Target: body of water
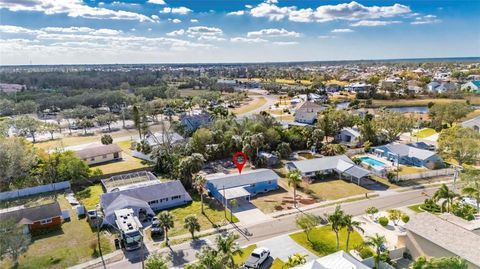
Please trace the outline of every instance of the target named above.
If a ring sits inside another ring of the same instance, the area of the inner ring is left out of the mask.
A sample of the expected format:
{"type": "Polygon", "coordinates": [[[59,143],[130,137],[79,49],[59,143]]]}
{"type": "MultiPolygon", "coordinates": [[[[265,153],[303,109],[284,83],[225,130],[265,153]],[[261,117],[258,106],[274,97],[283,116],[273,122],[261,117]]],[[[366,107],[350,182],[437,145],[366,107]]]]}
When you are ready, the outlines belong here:
{"type": "MultiPolygon", "coordinates": [[[[429,110],[427,106],[405,106],[403,107],[389,107],[385,109],[389,110],[394,111],[402,113],[418,113],[423,114],[428,113],[429,110]]],[[[347,109],[350,103],[351,102],[344,102],[336,104],[336,108],[339,109],[347,109]]],[[[471,109],[476,109],[474,110],[480,109],[480,105],[475,105],[471,107],[473,108],[471,109]]]]}

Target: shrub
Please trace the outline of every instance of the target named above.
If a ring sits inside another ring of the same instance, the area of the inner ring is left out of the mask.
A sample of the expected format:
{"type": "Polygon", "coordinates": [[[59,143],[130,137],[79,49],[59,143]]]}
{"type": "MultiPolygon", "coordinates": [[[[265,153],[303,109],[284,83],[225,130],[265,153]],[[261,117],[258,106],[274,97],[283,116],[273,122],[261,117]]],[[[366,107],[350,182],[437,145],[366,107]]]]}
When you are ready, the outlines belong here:
{"type": "Polygon", "coordinates": [[[380,217],[378,221],[380,222],[378,223],[384,227],[388,225],[389,221],[387,217],[380,217]]]}
{"type": "Polygon", "coordinates": [[[403,214],[401,218],[402,222],[407,223],[409,221],[410,217],[408,215],[404,214],[403,214]]]}
{"type": "Polygon", "coordinates": [[[373,256],[373,252],[370,248],[366,247],[364,247],[359,250],[358,251],[359,256],[363,259],[365,259],[373,256]]]}
{"type": "Polygon", "coordinates": [[[101,142],[103,145],[107,145],[112,144],[113,140],[113,139],[110,135],[106,134],[101,137],[101,142]]]}

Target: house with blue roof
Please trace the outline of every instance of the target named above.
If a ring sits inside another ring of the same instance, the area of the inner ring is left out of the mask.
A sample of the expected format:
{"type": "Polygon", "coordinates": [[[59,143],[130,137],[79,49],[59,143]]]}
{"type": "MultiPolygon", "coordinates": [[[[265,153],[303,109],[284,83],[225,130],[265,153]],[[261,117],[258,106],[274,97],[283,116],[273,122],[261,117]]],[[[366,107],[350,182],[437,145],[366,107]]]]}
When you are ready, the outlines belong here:
{"type": "Polygon", "coordinates": [[[219,173],[205,176],[207,180],[206,187],[210,195],[214,197],[225,205],[225,201],[242,198],[250,201],[250,197],[262,193],[264,193],[278,189],[278,181],[279,177],[272,169],[258,169],[254,170],[246,171],[242,173],[238,173],[229,174],[219,173]]]}
{"type": "Polygon", "coordinates": [[[461,88],[462,91],[474,92],[475,93],[480,94],[480,80],[472,80],[474,81],[470,81],[462,85],[461,88]]]}
{"type": "Polygon", "coordinates": [[[371,149],[371,153],[379,157],[385,158],[390,161],[395,165],[399,164],[406,165],[421,167],[425,167],[429,169],[441,168],[445,165],[442,159],[436,152],[415,147],[411,145],[396,143],[392,143],[384,145],[375,147],[371,149]]]}

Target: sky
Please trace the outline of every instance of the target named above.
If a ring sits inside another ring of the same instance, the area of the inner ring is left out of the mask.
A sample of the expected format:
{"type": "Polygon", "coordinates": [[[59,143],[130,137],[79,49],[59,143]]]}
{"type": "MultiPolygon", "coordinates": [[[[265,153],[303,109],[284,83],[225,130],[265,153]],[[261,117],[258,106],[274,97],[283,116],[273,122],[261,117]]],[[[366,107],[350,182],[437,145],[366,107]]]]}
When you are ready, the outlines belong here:
{"type": "Polygon", "coordinates": [[[480,56],[480,0],[419,0],[341,1],[319,0],[300,1],[286,0],[243,1],[229,0],[137,0],[0,0],[0,65],[57,64],[176,63],[272,62],[415,58],[480,56]]]}

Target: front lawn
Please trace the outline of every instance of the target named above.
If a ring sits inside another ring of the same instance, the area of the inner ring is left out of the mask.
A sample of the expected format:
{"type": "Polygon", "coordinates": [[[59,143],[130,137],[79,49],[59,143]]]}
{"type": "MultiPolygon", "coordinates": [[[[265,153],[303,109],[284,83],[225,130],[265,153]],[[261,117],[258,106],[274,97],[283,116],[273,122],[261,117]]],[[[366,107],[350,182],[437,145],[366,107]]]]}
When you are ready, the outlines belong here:
{"type": "Polygon", "coordinates": [[[420,173],[427,171],[428,171],[428,169],[423,167],[409,166],[401,165],[400,168],[399,175],[415,174],[420,173]]]}
{"type": "Polygon", "coordinates": [[[254,244],[253,244],[241,249],[243,253],[234,255],[233,258],[235,266],[241,266],[248,258],[253,251],[257,246],[254,244]]]}
{"type": "Polygon", "coordinates": [[[437,133],[434,129],[430,128],[425,128],[415,133],[414,136],[420,138],[425,138],[433,135],[437,133]]]}
{"type": "MultiPolygon", "coordinates": [[[[201,204],[199,196],[194,194],[191,194],[193,200],[190,204],[168,210],[174,217],[174,228],[169,231],[169,236],[175,236],[189,233],[188,230],[183,227],[185,217],[192,214],[196,215],[200,224],[201,230],[206,230],[220,226],[230,221],[230,213],[227,209],[227,218],[225,218],[225,214],[223,208],[216,199],[209,198],[204,196],[204,208],[205,214],[201,214],[201,204]]],[[[233,215],[233,221],[238,222],[239,220],[233,215]]]]}
{"type": "Polygon", "coordinates": [[[85,206],[87,210],[96,208],[96,205],[100,203],[100,196],[104,193],[102,187],[100,183],[93,185],[86,188],[76,193],[76,196],[79,202],[85,206]]]}
{"type": "Polygon", "coordinates": [[[334,200],[352,196],[357,195],[363,194],[371,192],[371,191],[362,187],[357,184],[338,179],[324,179],[320,180],[317,180],[313,183],[309,184],[307,183],[303,183],[303,188],[305,193],[312,192],[318,199],[325,200],[334,200]]]}
{"type": "MultiPolygon", "coordinates": [[[[325,256],[331,254],[341,249],[345,251],[346,243],[346,238],[347,234],[346,229],[340,230],[339,236],[340,242],[338,250],[336,248],[336,240],[335,233],[331,229],[331,225],[326,226],[318,227],[310,232],[310,237],[313,243],[315,242],[314,246],[308,242],[306,235],[303,231],[292,234],[290,236],[292,239],[305,248],[318,256],[325,256]]],[[[355,249],[358,246],[362,246],[364,242],[362,238],[358,232],[355,231],[350,234],[349,250],[355,249]]]]}
{"type": "MultiPolygon", "coordinates": [[[[71,221],[62,224],[61,230],[49,232],[49,233],[32,237],[32,242],[25,253],[20,256],[18,268],[30,268],[34,269],[41,268],[65,268],[97,258],[90,246],[92,242],[96,242],[96,233],[90,227],[85,219],[77,219],[75,212],[71,207],[63,196],[58,197],[62,209],[67,209],[70,211],[71,221]]],[[[114,248],[111,239],[102,232],[101,241],[102,251],[104,255],[111,252],[114,248]]],[[[12,266],[11,261],[7,259],[0,262],[0,268],[9,268],[12,266]]]]}

